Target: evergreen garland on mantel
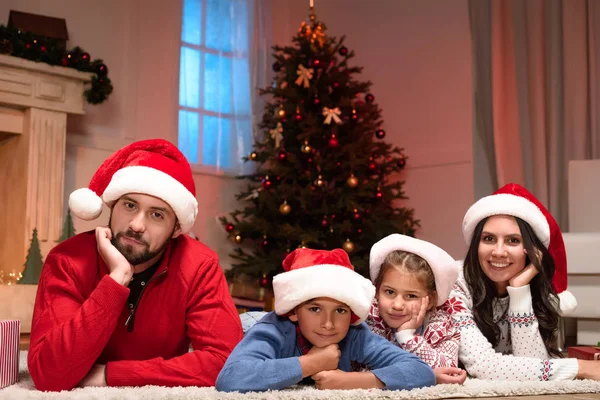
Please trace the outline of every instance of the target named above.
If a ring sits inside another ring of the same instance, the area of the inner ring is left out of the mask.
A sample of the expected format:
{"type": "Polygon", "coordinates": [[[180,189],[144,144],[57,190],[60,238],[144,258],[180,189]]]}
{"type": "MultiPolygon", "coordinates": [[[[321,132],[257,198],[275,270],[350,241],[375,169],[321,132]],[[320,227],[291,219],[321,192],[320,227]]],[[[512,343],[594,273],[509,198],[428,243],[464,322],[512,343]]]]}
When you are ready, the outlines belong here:
{"type": "Polygon", "coordinates": [[[68,67],[81,71],[94,73],[91,83],[91,87],[84,92],[87,102],[91,104],[99,104],[106,100],[112,92],[113,88],[111,81],[108,77],[108,69],[101,59],[91,60],[90,55],[78,46],[68,51],[60,48],[55,40],[33,34],[29,32],[7,27],[0,24],[0,54],[5,54],[37,62],[42,62],[52,65],[68,67]]]}

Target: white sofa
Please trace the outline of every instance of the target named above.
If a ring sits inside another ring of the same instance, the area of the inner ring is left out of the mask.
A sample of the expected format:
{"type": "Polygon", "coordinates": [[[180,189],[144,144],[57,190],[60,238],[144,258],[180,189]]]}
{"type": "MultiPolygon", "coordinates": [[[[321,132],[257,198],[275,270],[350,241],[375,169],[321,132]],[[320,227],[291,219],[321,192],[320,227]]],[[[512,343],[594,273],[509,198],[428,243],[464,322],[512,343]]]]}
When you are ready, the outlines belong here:
{"type": "Polygon", "coordinates": [[[583,345],[597,345],[600,340],[600,160],[569,161],[569,184],[568,188],[569,206],[569,227],[568,232],[563,233],[566,248],[568,271],[568,288],[575,296],[578,302],[578,308],[568,316],[576,319],[577,343],[583,345]]]}

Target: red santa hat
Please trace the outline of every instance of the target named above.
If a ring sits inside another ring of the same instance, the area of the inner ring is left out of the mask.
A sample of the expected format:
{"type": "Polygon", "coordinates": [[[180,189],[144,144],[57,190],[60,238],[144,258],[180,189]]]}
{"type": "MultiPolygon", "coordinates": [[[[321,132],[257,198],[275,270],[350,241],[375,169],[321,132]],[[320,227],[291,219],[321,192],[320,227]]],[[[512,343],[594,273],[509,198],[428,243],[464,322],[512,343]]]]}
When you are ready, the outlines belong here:
{"type": "Polygon", "coordinates": [[[367,318],[375,292],[373,284],[367,279],[355,272],[347,254],[343,249],[335,249],[331,251],[299,248],[288,255],[283,262],[284,272],[277,275],[273,278],[274,304],[276,314],[285,315],[303,302],[320,297],[327,297],[332,298],[347,305],[356,317],[353,321],[352,325],[358,325],[367,318]]]}
{"type": "Polygon", "coordinates": [[[463,234],[466,242],[470,243],[475,228],[481,220],[493,215],[508,215],[521,218],[530,225],[540,240],[547,248],[555,263],[555,272],[552,283],[559,297],[562,315],[567,315],[577,307],[577,302],[574,296],[567,289],[567,267],[566,252],[561,231],[556,221],[547,209],[529,192],[523,187],[517,184],[512,183],[504,186],[492,194],[479,200],[468,209],[463,221],[463,234]]]}
{"type": "Polygon", "coordinates": [[[161,199],[170,205],[177,217],[183,233],[189,232],[194,223],[198,210],[198,206],[195,194],[195,186],[190,165],[183,154],[171,143],[162,139],[152,139],[135,142],[122,148],[105,160],[95,173],[90,182],[88,188],[80,188],[71,193],[69,200],[69,206],[74,215],[85,220],[94,220],[102,213],[103,201],[109,208],[122,196],[128,193],[137,193],[150,195],[161,199]]]}
{"type": "Polygon", "coordinates": [[[445,251],[432,243],[401,234],[391,234],[373,245],[370,252],[370,277],[374,283],[377,279],[382,265],[387,255],[394,251],[398,250],[412,253],[424,259],[430,267],[434,275],[437,297],[437,306],[440,306],[446,302],[452,288],[458,277],[459,271],[458,263],[445,251]]]}

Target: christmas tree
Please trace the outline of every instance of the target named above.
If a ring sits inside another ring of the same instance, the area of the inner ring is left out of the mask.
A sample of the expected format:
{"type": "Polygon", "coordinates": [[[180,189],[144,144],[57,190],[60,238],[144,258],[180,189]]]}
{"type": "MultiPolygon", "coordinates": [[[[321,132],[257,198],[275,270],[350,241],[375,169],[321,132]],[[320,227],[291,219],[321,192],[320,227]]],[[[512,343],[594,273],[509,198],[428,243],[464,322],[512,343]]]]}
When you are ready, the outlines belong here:
{"type": "Polygon", "coordinates": [[[76,232],[74,228],[72,217],[70,213],[70,210],[68,210],[63,225],[63,227],[61,235],[57,242],[58,243],[60,243],[70,238],[71,237],[75,236],[76,232]]]}
{"type": "Polygon", "coordinates": [[[344,248],[348,252],[357,271],[368,277],[368,260],[370,247],[378,240],[392,233],[413,235],[418,225],[411,210],[398,204],[399,199],[406,199],[398,175],[407,162],[402,149],[384,142],[385,134],[381,112],[370,92],[371,83],[356,80],[363,68],[349,65],[355,53],[344,46],[344,36],[339,40],[326,34],[326,25],[317,19],[311,7],[308,22],[302,23],[290,46],[273,46],[275,78],[272,85],[258,92],[268,99],[259,129],[261,133],[254,144],[253,152],[243,160],[256,163],[256,173],[240,177],[248,181],[247,187],[236,197],[244,203],[243,209],[232,212],[230,218],[222,217],[221,221],[232,240],[240,245],[231,255],[236,262],[228,273],[229,279],[241,275],[259,278],[261,285],[266,286],[274,275],[282,271],[281,262],[289,252],[299,247],[322,249],[344,248]]]}
{"type": "Polygon", "coordinates": [[[27,255],[25,264],[25,268],[20,279],[18,280],[17,284],[38,284],[42,269],[43,263],[40,247],[37,235],[37,229],[34,228],[30,247],[27,255]]]}

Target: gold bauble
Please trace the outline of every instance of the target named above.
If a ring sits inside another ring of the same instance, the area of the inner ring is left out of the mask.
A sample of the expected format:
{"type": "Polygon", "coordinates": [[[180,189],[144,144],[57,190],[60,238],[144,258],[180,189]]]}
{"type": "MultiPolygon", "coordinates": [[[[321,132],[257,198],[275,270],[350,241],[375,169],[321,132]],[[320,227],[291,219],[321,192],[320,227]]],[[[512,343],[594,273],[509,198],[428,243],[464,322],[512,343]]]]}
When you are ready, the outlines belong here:
{"type": "Polygon", "coordinates": [[[251,154],[250,152],[249,159],[254,161],[255,160],[257,159],[258,155],[256,152],[252,152],[251,154]]]}
{"type": "Polygon", "coordinates": [[[285,108],[280,108],[277,113],[278,117],[282,118],[285,117],[286,113],[284,109],[285,108]]]}
{"type": "Polygon", "coordinates": [[[325,181],[323,179],[321,175],[319,175],[317,179],[314,181],[314,185],[320,188],[324,186],[325,185],[325,181]]]}
{"type": "Polygon", "coordinates": [[[352,253],[355,249],[355,247],[354,243],[349,240],[351,239],[346,239],[342,246],[344,250],[348,253],[352,253]]]}
{"type": "Polygon", "coordinates": [[[347,184],[350,188],[354,188],[358,186],[359,183],[358,178],[356,178],[352,173],[351,175],[347,180],[346,182],[347,184]]]}
{"type": "Polygon", "coordinates": [[[312,152],[312,148],[309,144],[308,141],[304,141],[304,143],[301,148],[301,152],[307,154],[308,154],[312,152]]]}
{"type": "Polygon", "coordinates": [[[233,236],[233,241],[238,244],[240,244],[243,240],[243,236],[242,238],[241,234],[238,233],[233,236]]]}
{"type": "Polygon", "coordinates": [[[283,201],[285,202],[281,204],[279,208],[279,210],[282,215],[288,215],[291,211],[292,208],[291,207],[287,202],[288,201],[283,201]]]}

